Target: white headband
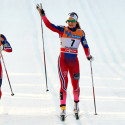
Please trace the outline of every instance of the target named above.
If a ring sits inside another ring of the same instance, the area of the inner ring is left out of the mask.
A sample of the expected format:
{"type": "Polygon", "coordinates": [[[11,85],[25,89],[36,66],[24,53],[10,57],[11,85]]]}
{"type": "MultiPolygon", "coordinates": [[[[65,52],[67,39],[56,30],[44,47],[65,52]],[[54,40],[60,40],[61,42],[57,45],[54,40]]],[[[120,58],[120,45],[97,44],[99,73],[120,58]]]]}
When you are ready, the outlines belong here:
{"type": "Polygon", "coordinates": [[[68,14],[68,20],[70,17],[76,20],[77,22],[78,18],[75,14],[70,15],[72,14],[68,14]]]}

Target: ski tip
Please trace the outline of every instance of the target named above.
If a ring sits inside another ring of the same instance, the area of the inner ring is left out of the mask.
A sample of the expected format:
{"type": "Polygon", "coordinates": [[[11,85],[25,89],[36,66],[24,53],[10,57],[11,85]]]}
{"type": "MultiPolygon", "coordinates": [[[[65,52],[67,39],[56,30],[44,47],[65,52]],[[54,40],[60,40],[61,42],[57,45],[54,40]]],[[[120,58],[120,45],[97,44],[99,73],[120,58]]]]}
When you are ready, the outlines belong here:
{"type": "Polygon", "coordinates": [[[61,115],[60,117],[61,121],[65,121],[65,115],[61,115]]]}
{"type": "Polygon", "coordinates": [[[79,116],[78,117],[77,115],[76,120],[79,120],[79,116]]]}
{"type": "Polygon", "coordinates": [[[78,113],[75,113],[76,120],[80,119],[79,118],[79,117],[78,113]]]}

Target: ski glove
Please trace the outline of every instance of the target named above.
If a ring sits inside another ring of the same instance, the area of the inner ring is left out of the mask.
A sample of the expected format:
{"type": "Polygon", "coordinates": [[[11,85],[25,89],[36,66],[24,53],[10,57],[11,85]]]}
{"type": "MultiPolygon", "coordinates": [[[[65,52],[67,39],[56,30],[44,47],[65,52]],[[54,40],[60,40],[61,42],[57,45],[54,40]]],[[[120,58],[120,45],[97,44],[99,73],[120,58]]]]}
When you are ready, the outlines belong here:
{"type": "Polygon", "coordinates": [[[45,13],[43,9],[42,8],[42,4],[40,4],[42,3],[38,4],[37,3],[36,8],[39,12],[41,16],[45,16],[45,13]]]}
{"type": "Polygon", "coordinates": [[[94,61],[94,58],[90,55],[86,58],[90,61],[94,61]]]}

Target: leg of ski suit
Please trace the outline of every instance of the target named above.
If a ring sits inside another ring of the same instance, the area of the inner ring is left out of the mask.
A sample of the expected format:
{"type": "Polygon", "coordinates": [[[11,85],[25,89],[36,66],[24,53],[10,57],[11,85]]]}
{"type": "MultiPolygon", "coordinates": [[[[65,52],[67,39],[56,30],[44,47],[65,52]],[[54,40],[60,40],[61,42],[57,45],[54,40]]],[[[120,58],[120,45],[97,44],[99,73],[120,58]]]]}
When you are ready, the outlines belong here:
{"type": "Polygon", "coordinates": [[[69,64],[69,72],[71,79],[71,81],[73,88],[74,101],[77,102],[79,101],[79,92],[80,94],[79,81],[80,76],[79,69],[79,62],[77,57],[76,60],[69,64]]]}
{"type": "Polygon", "coordinates": [[[65,62],[63,57],[61,56],[59,56],[58,63],[58,71],[61,85],[60,92],[60,106],[66,105],[67,90],[68,80],[68,66],[66,62],[65,62]]]}
{"type": "Polygon", "coordinates": [[[77,57],[76,58],[72,60],[73,59],[66,59],[64,58],[64,54],[62,54],[59,56],[58,65],[58,69],[61,86],[60,91],[60,106],[66,105],[67,90],[68,82],[68,70],[70,74],[70,75],[73,88],[74,100],[75,101],[79,101],[79,90],[80,92],[79,83],[79,63],[77,57]]]}

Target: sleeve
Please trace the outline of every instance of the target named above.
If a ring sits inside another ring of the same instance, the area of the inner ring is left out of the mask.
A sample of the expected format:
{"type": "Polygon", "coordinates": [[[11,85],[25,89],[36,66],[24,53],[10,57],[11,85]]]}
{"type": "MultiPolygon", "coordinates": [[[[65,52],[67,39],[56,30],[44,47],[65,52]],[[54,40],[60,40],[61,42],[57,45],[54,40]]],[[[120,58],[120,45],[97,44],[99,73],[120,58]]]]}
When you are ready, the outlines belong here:
{"type": "Polygon", "coordinates": [[[12,48],[9,43],[9,42],[5,40],[5,41],[2,42],[4,50],[3,48],[3,50],[7,52],[12,52],[12,48]]]}
{"type": "Polygon", "coordinates": [[[46,16],[42,16],[42,18],[46,26],[47,27],[54,32],[56,32],[60,35],[62,35],[64,31],[64,27],[62,26],[57,26],[53,24],[48,20],[46,16]]]}
{"type": "Polygon", "coordinates": [[[85,52],[86,57],[88,57],[90,54],[89,45],[88,47],[87,41],[85,37],[85,34],[83,30],[81,41],[81,43],[85,52]]]}

